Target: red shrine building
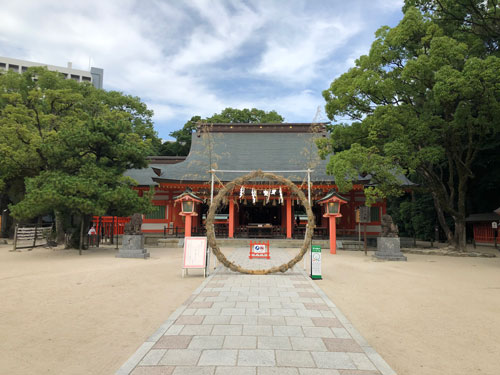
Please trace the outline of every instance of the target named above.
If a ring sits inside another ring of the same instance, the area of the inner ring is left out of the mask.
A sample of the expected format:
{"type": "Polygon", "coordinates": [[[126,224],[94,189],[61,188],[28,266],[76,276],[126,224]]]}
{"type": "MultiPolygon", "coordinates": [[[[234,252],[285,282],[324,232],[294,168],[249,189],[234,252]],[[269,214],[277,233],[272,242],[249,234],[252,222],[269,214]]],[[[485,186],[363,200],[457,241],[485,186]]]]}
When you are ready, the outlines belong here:
{"type": "MultiPolygon", "coordinates": [[[[227,182],[256,170],[260,170],[285,177],[294,182],[310,200],[316,221],[315,238],[328,238],[328,218],[323,216],[324,207],[317,203],[331,191],[337,189],[333,176],[326,174],[327,160],[320,160],[315,140],[327,136],[325,124],[293,123],[265,124],[208,124],[200,125],[193,134],[190,154],[184,159],[177,157],[152,157],[149,168],[138,170],[129,170],[126,174],[137,181],[139,194],[153,186],[155,190],[153,201],[155,210],[145,215],[142,228],[144,233],[157,233],[166,236],[184,236],[185,216],[181,215],[182,206],[174,199],[187,190],[202,201],[195,205],[196,215],[192,219],[192,235],[204,235],[206,217],[211,199],[227,182]]],[[[215,224],[216,236],[226,238],[248,238],[257,237],[284,238],[303,237],[307,218],[304,208],[293,193],[275,181],[257,179],[236,187],[223,201],[217,212],[215,224]]],[[[341,208],[341,217],[337,218],[337,237],[358,237],[359,227],[356,222],[356,209],[365,205],[364,186],[370,184],[370,174],[359,179],[350,192],[340,194],[348,201],[341,208]]],[[[380,234],[381,228],[381,216],[386,213],[386,201],[380,201],[370,207],[370,221],[367,225],[367,233],[372,236],[380,234]]],[[[411,182],[404,180],[403,184],[411,182]]]]}

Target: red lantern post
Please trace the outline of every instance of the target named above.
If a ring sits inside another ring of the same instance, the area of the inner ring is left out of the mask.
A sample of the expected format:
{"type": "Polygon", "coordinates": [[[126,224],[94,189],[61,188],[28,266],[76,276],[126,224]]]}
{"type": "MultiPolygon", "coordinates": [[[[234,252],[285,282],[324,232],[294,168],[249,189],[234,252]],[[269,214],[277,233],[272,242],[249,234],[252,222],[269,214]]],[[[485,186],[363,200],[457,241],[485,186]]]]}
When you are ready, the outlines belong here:
{"type": "Polygon", "coordinates": [[[347,199],[339,195],[336,191],[332,190],[326,196],[316,202],[325,205],[325,213],[323,216],[329,218],[330,240],[330,254],[336,254],[336,217],[342,217],[340,210],[341,204],[347,203],[347,199]]]}
{"type": "Polygon", "coordinates": [[[202,199],[193,194],[191,188],[187,188],[183,193],[176,197],[174,197],[174,203],[181,202],[181,212],[179,213],[181,216],[185,216],[185,237],[191,237],[192,217],[198,215],[195,210],[195,203],[201,203],[202,199]]]}

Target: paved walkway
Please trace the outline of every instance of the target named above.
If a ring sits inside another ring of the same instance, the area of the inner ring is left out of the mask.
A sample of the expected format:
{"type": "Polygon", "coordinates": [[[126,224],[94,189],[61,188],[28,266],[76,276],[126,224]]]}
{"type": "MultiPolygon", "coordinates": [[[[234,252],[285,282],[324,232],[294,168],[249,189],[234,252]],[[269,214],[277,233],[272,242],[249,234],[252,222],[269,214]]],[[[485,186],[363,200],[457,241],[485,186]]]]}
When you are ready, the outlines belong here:
{"type": "MultiPolygon", "coordinates": [[[[235,273],[221,267],[202,284],[137,351],[118,371],[116,375],[192,375],[272,375],[387,375],[395,373],[373,348],[365,340],[318,286],[302,272],[302,261],[297,266],[285,273],[261,276],[235,273]]],[[[248,260],[248,247],[234,250],[231,258],[234,262],[250,269],[265,268],[288,261],[291,257],[282,249],[271,249],[271,260],[258,259],[248,260]]]]}

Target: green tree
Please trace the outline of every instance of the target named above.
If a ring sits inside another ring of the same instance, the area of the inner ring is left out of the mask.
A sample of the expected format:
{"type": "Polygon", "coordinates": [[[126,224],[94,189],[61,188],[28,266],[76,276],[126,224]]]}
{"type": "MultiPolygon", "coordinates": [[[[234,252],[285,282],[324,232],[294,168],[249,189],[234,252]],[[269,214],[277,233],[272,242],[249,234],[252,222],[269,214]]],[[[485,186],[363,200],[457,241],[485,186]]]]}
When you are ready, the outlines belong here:
{"type": "MultiPolygon", "coordinates": [[[[449,35],[460,41],[463,41],[474,46],[474,53],[479,56],[495,55],[499,58],[500,50],[500,9],[498,0],[405,0],[405,7],[416,6],[430,18],[440,25],[445,31],[449,35]]],[[[496,137],[491,139],[488,143],[478,154],[472,168],[474,172],[473,189],[469,189],[467,201],[468,212],[474,213],[491,211],[492,207],[500,207],[500,199],[498,195],[497,188],[500,182],[500,166],[496,161],[496,156],[500,154],[500,133],[496,137]]]]}
{"type": "Polygon", "coordinates": [[[341,189],[347,189],[360,173],[372,173],[377,186],[368,188],[369,198],[398,195],[398,175],[416,172],[432,195],[439,222],[450,244],[461,250],[465,249],[465,222],[467,189],[474,174],[472,168],[478,154],[499,131],[500,111],[500,60],[494,56],[476,55],[479,37],[458,40],[447,34],[439,24],[418,9],[408,6],[401,22],[394,28],[385,27],[380,28],[368,54],[357,59],[354,67],[334,81],[323,93],[326,102],[326,111],[331,120],[345,115],[355,122],[354,128],[344,124],[335,125],[333,134],[340,139],[333,140],[329,145],[322,144],[324,154],[330,150],[337,151],[348,142],[356,138],[361,140],[346,150],[334,153],[328,165],[328,171],[334,175],[341,189]],[[454,233],[446,221],[446,215],[452,216],[454,233]]]}
{"type": "Polygon", "coordinates": [[[201,120],[201,116],[193,116],[189,121],[184,124],[183,128],[170,133],[170,136],[176,140],[174,141],[168,141],[163,143],[160,149],[160,155],[167,156],[184,156],[188,155],[190,149],[191,143],[191,136],[196,127],[201,120]]]}
{"type": "Polygon", "coordinates": [[[94,214],[101,215],[111,212],[122,215],[149,209],[149,196],[142,198],[130,188],[134,182],[122,175],[128,168],[141,168],[147,165],[146,157],[159,142],[153,129],[151,119],[152,113],[139,99],[118,93],[99,90],[88,84],[81,84],[62,78],[59,74],[40,68],[31,68],[21,75],[10,72],[0,76],[0,129],[3,136],[0,140],[0,170],[4,188],[17,178],[25,178],[25,193],[21,201],[10,205],[12,215],[19,221],[54,212],[86,216],[94,214]]]}
{"type": "Polygon", "coordinates": [[[498,0],[405,0],[404,10],[409,9],[411,7],[416,7],[438,24],[448,35],[460,41],[465,42],[473,47],[476,54],[481,55],[495,54],[498,56],[500,47],[499,43],[500,37],[500,10],[498,0]]]}
{"type": "Polygon", "coordinates": [[[191,137],[192,133],[200,123],[282,123],[285,119],[275,111],[266,112],[258,109],[236,109],[228,107],[219,114],[214,114],[213,116],[203,119],[199,116],[194,116],[184,125],[182,129],[175,131],[169,134],[176,140],[165,142],[160,149],[160,155],[169,156],[174,156],[179,155],[184,156],[188,155],[191,144],[191,137]]]}
{"type": "Polygon", "coordinates": [[[205,120],[205,122],[212,123],[280,123],[284,121],[284,118],[275,111],[266,112],[255,108],[249,109],[236,109],[228,107],[219,114],[215,114],[205,120]]]}

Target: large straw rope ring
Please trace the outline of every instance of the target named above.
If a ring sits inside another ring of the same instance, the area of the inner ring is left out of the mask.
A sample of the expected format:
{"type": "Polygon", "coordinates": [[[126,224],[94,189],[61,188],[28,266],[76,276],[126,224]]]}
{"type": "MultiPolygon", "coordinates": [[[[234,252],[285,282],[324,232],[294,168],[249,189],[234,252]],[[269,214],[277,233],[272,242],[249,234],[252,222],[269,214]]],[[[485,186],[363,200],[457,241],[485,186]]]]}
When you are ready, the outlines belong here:
{"type": "Polygon", "coordinates": [[[227,184],[224,188],[220,190],[210,206],[208,213],[206,224],[208,243],[218,260],[226,267],[236,272],[261,275],[279,272],[285,272],[301,260],[310,246],[314,230],[314,216],[310,205],[303,192],[289,179],[270,173],[266,173],[259,170],[235,179],[227,184]],[[302,247],[299,253],[290,261],[281,265],[264,270],[252,270],[246,269],[229,261],[221,251],[216,241],[214,229],[214,220],[216,211],[225,196],[237,186],[241,186],[246,182],[257,178],[265,178],[279,182],[290,189],[298,197],[305,208],[308,217],[308,221],[306,233],[302,247]]]}

